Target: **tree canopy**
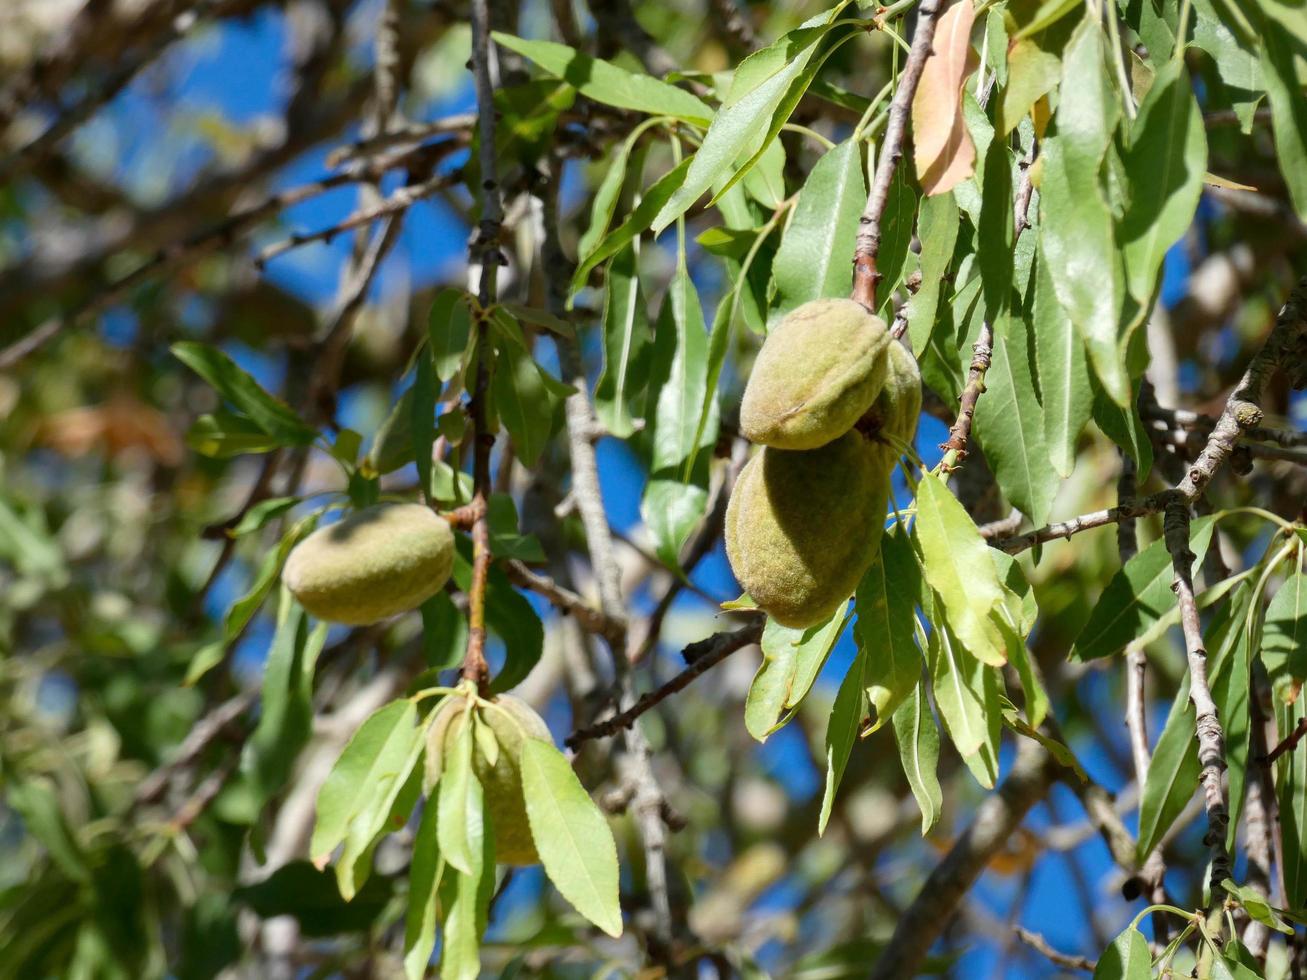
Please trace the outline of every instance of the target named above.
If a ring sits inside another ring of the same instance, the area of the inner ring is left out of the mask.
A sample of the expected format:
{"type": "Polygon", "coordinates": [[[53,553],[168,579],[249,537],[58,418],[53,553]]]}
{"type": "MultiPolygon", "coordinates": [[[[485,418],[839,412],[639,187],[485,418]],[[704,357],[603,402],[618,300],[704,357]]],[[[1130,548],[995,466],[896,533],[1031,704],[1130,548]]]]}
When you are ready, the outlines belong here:
{"type": "Polygon", "coordinates": [[[856,0],[533,0],[7,0],[0,21],[0,977],[902,977],[922,975],[1298,977],[1307,961],[1307,303],[1307,8],[1298,0],[856,0]],[[781,573],[745,550],[799,545],[781,573]]]}

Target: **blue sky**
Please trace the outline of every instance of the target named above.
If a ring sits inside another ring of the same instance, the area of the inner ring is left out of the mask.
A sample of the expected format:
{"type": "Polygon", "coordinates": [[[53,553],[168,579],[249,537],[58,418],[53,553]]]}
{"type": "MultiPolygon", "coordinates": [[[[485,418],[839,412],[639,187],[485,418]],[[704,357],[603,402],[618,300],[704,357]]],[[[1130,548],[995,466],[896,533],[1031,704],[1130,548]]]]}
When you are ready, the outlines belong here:
{"type": "MultiPolygon", "coordinates": [[[[119,178],[144,197],[165,195],[182,187],[211,158],[198,138],[185,136],[185,126],[216,114],[238,129],[252,127],[287,98],[282,25],[277,13],[261,13],[253,18],[204,31],[166,57],[164,69],[146,74],[110,105],[79,143],[80,151],[97,166],[117,166],[119,178]],[[166,145],[183,149],[171,158],[158,158],[160,125],[183,134],[166,145]]],[[[1102,841],[1094,835],[1070,852],[1040,864],[1023,909],[1011,910],[1016,879],[987,873],[973,897],[986,914],[1003,922],[1012,917],[1064,949],[1095,957],[1100,952],[1077,901],[1073,861],[1087,881],[1108,936],[1129,921],[1130,906],[1103,888],[1115,871],[1102,841]]],[[[417,204],[407,219],[401,242],[387,262],[375,288],[384,291],[409,282],[414,289],[440,280],[465,259],[467,228],[439,201],[417,204]]],[[[333,242],[298,249],[268,265],[267,276],[312,303],[329,305],[350,245],[348,235],[333,242]]],[[[601,481],[612,523],[624,531],[637,525],[644,474],[628,448],[608,438],[598,446],[601,481]]],[[[822,774],[814,770],[795,728],[784,730],[756,750],[761,765],[798,801],[820,791],[822,774]]],[[[271,241],[291,231],[327,227],[355,208],[355,192],[342,188],[289,209],[281,226],[266,233],[271,241]]],[[[733,597],[738,591],[720,547],[694,573],[694,581],[714,596],[733,597]]],[[[1084,816],[1066,788],[1056,787],[1051,802],[1036,806],[1029,824],[1038,831],[1058,821],[1080,822],[1084,816]]],[[[988,976],[997,964],[997,945],[969,927],[979,943],[962,958],[962,972],[969,976],[988,976]]],[[[276,387],[283,369],[280,359],[233,346],[232,355],[268,385],[276,387]]],[[[277,177],[276,187],[292,186],[324,174],[325,149],[296,160],[277,177]]],[[[1183,292],[1189,269],[1186,251],[1177,246],[1166,263],[1162,300],[1172,304],[1183,292]]],[[[1106,755],[1079,745],[1085,766],[1110,790],[1119,790],[1128,781],[1106,755]]],[[[1080,697],[1116,712],[1108,675],[1090,671],[1081,683],[1080,697]]],[[[893,765],[893,746],[887,735],[859,747],[853,765],[893,765]]],[[[820,682],[831,693],[854,655],[852,638],[843,637],[820,682]]],[[[246,571],[237,566],[223,577],[210,610],[217,616],[243,588],[246,571]]],[[[924,418],[917,447],[928,465],[937,460],[944,426],[924,418]]],[[[441,103],[423,107],[420,116],[429,119],[470,106],[470,91],[465,88],[441,103]]],[[[1012,961],[1007,976],[1044,976],[1049,968],[1041,959],[1022,956],[1012,961]]],[[[255,668],[268,641],[268,629],[258,626],[246,641],[244,662],[255,668]]],[[[915,860],[923,873],[936,858],[935,848],[918,843],[914,853],[894,852],[895,860],[915,860]]],[[[783,883],[763,898],[773,906],[793,901],[793,889],[783,883]]],[[[685,593],[676,608],[701,613],[709,608],[697,597],[685,593]]],[[[539,875],[527,873],[513,888],[527,895],[540,887],[539,875]]],[[[375,420],[350,417],[349,392],[344,400],[346,421],[367,433],[375,420]]],[[[1150,714],[1154,730],[1160,730],[1167,706],[1158,704],[1150,714]]],[[[663,674],[676,669],[670,652],[663,674]]],[[[905,902],[911,896],[895,886],[892,890],[905,902]]]]}

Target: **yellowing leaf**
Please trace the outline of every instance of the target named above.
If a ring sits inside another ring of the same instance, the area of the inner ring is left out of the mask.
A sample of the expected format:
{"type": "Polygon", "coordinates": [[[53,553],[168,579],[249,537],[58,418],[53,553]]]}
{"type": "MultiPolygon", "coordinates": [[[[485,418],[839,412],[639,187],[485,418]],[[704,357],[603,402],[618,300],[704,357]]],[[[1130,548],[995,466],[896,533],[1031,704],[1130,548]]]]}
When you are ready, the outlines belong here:
{"type": "Polygon", "coordinates": [[[965,80],[978,66],[978,59],[971,46],[969,38],[974,18],[973,0],[962,0],[950,7],[941,17],[937,27],[931,55],[927,58],[913,99],[912,112],[915,163],[919,182],[927,196],[945,193],[974,173],[976,150],[963,120],[961,95],[965,80]]]}
{"type": "Polygon", "coordinates": [[[1251,185],[1241,183],[1206,171],[1203,176],[1203,183],[1207,185],[1227,189],[1255,192],[1259,189],[1251,185]]]}

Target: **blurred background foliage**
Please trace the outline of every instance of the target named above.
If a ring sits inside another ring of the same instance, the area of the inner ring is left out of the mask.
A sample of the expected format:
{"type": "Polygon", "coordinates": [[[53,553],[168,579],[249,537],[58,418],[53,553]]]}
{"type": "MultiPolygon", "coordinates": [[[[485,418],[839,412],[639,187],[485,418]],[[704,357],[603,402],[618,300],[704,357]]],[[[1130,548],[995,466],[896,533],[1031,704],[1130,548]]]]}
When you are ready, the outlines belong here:
{"type": "MultiPolygon", "coordinates": [[[[387,837],[366,888],[349,904],[305,857],[315,789],[351,731],[379,704],[462,656],[457,595],[441,628],[424,634],[419,618],[328,635],[305,706],[309,713],[273,787],[256,786],[240,759],[255,726],[277,595],[242,622],[279,540],[301,515],[357,489],[328,450],[359,433],[367,453],[402,389],[437,289],[467,283],[466,246],[475,217],[466,123],[431,129],[397,168],[374,173],[351,147],[374,134],[384,99],[412,127],[472,111],[467,10],[442,0],[7,0],[0,20],[0,653],[0,977],[394,976],[413,832],[387,837]],[[221,407],[217,393],[169,352],[182,339],[213,344],[325,434],[315,446],[232,456],[197,453],[194,420],[221,407]],[[454,176],[410,208],[338,346],[332,346],[351,271],[373,238],[347,230],[256,263],[261,251],[442,173],[454,176]],[[336,174],[340,184],[292,203],[276,196],[336,174]],[[295,506],[249,521],[250,503],[286,497],[295,506]],[[392,60],[394,93],[378,92],[378,61],[392,60]]],[[[668,852],[676,933],[698,971],[799,977],[862,976],[922,879],[985,796],[947,746],[940,760],[944,816],[926,839],[888,727],[856,746],[827,833],[817,837],[826,717],[856,644],[848,632],[792,724],[758,745],[742,725],[743,703],[760,656],[751,646],[644,718],[655,772],[672,812],[668,852]]],[[[1304,265],[1304,225],[1293,211],[1266,120],[1223,81],[1211,48],[1194,47],[1187,57],[1207,120],[1211,171],[1255,191],[1209,186],[1190,230],[1167,255],[1158,312],[1147,327],[1158,403],[1216,415],[1304,265]]],[[[1073,791],[1056,784],[959,907],[931,968],[957,976],[1046,976],[1054,967],[1011,935],[1020,924],[1066,951],[1095,958],[1138,907],[1073,791]]],[[[1073,665],[1066,654],[1120,560],[1114,534],[1107,530],[1049,544],[1026,567],[1040,610],[1031,642],[1067,741],[1133,830],[1138,794],[1123,717],[1124,672],[1118,659],[1073,665]]],[[[492,22],[525,38],[573,34],[594,53],[636,70],[708,78],[823,9],[823,4],[711,0],[540,2],[493,2],[492,22]]],[[[548,275],[536,261],[536,188],[560,153],[563,250],[573,257],[609,155],[633,119],[538,82],[523,60],[505,54],[500,127],[517,135],[499,162],[509,204],[505,298],[543,308],[548,275]]],[[[652,926],[639,832],[624,805],[623,753],[594,746],[578,762],[584,782],[614,813],[630,929],[622,942],[599,941],[529,868],[514,874],[496,903],[483,957],[487,971],[563,977],[637,971],[652,926]]],[[[681,669],[681,649],[725,625],[718,604],[739,593],[712,532],[681,583],[656,557],[638,507],[648,478],[645,450],[610,436],[596,447],[636,642],[652,651],[635,668],[642,689],[681,669]]],[[[561,739],[603,699],[611,670],[570,618],[501,577],[496,665],[539,645],[540,659],[521,688],[561,739]]],[[[500,460],[495,483],[550,561],[590,595],[582,528],[568,501],[568,462],[559,406],[539,465],[500,460]]],[[[1294,520],[1307,500],[1307,469],[1291,461],[1259,460],[1249,473],[1217,481],[1220,506],[1254,503],[1294,520]]],[[[1119,451],[1090,428],[1051,512],[1066,517],[1114,504],[1119,451]]],[[[895,42],[872,30],[827,60],[821,82],[867,99],[892,76],[895,42]]],[[[1204,874],[1203,824],[1192,802],[1165,843],[1168,893],[1193,906],[1204,874]]],[[[1184,672],[1175,629],[1149,644],[1149,725],[1156,738],[1184,672]]],[[[718,390],[723,433],[713,486],[729,463],[735,406],[757,338],[739,330],[718,390]]],[[[1222,523],[1219,554],[1236,571],[1262,554],[1272,531],[1251,516],[1222,523]]],[[[584,290],[573,319],[592,384],[602,364],[602,292],[584,290]]],[[[730,276],[693,237],[714,222],[692,209],[689,266],[707,311],[730,276]]],[[[958,477],[977,523],[1007,516],[979,452],[958,477]]],[[[810,95],[792,118],[834,138],[848,132],[862,110],[810,95]]],[[[822,148],[799,131],[783,133],[782,196],[798,190],[822,148]]],[[[639,266],[647,297],[661,296],[676,264],[671,235],[645,242],[639,266]]],[[[933,466],[953,408],[938,401],[923,420],[917,450],[933,466]]],[[[1266,398],[1279,429],[1307,427],[1307,402],[1279,387],[1266,398]]],[[[410,464],[384,477],[383,490],[413,496],[418,476],[410,464]]],[[[1185,448],[1158,444],[1159,471],[1184,472],[1185,448]]],[[[557,374],[554,341],[540,331],[535,356],[557,374]]],[[[669,165],[659,148],[645,162],[650,181],[669,165]]],[[[1143,544],[1160,534],[1158,518],[1140,521],[1143,544]]],[[[1121,4],[1124,24],[1139,24],[1138,4],[1121,4]]]]}

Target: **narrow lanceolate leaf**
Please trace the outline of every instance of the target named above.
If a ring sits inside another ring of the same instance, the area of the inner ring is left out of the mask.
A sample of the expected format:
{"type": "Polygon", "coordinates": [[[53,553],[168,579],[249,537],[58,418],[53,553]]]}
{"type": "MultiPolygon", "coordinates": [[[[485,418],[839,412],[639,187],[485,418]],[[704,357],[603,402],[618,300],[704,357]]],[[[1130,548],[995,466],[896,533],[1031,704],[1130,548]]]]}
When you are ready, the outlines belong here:
{"type": "Polygon", "coordinates": [[[1007,52],[1008,79],[1000,94],[996,128],[1000,136],[1005,136],[1015,128],[1040,98],[1052,90],[1061,76],[1061,63],[1060,54],[1077,20],[1069,17],[1061,19],[1041,30],[1015,41],[1007,52]]]}
{"type": "Polygon", "coordinates": [[[1152,961],[1148,943],[1144,936],[1132,925],[1118,936],[1098,960],[1093,975],[1093,980],[1148,980],[1152,975],[1152,961]]]}
{"type": "Polygon", "coordinates": [[[440,856],[437,831],[437,806],[429,803],[425,808],[415,836],[412,860],[409,871],[409,893],[405,924],[404,957],[405,974],[408,980],[420,980],[425,976],[435,946],[438,896],[444,864],[440,856]]]}
{"type": "Polygon", "coordinates": [[[531,466],[538,460],[548,441],[552,429],[555,401],[542,379],[540,370],[527,352],[506,345],[500,352],[495,365],[490,390],[499,418],[512,437],[515,450],[524,465],[531,466]]]}
{"type": "Polygon", "coordinates": [[[224,351],[196,342],[186,341],[174,344],[171,349],[174,355],[210,384],[222,397],[251,420],[261,430],[284,446],[307,446],[317,435],[316,431],[301,420],[290,407],[264,390],[255,379],[242,369],[224,351]]]}
{"type": "MultiPolygon", "coordinates": [[[[1299,217],[1307,220],[1307,100],[1303,99],[1304,74],[1300,68],[1302,63],[1301,52],[1296,52],[1290,35],[1274,22],[1268,21],[1268,29],[1262,36],[1261,64],[1272,115],[1272,126],[1279,165],[1289,190],[1289,196],[1299,217]]],[[[1294,11],[1287,16],[1302,17],[1300,12],[1294,11]]]]}
{"type": "Polygon", "coordinates": [[[923,575],[941,601],[945,618],[967,652],[985,664],[1000,665],[1006,662],[1005,643],[990,618],[990,612],[1002,599],[1002,591],[987,545],[966,510],[936,475],[929,474],[920,481],[917,499],[918,513],[915,531],[921,546],[923,575]]]}
{"type": "Polygon", "coordinates": [[[542,740],[527,737],[522,746],[521,769],[524,797],[532,836],[547,875],[566,900],[585,918],[613,937],[622,935],[622,916],[618,894],[619,874],[616,847],[606,819],[582,786],[565,757],[554,746],[542,740]]]}
{"type": "Polygon", "coordinates": [[[915,163],[919,184],[927,196],[945,193],[975,172],[976,151],[962,116],[961,97],[966,78],[978,67],[979,59],[969,43],[975,13],[972,0],[961,0],[949,6],[939,19],[930,53],[925,62],[912,105],[912,125],[915,163]]]}
{"type": "Polygon", "coordinates": [[[575,293],[585,285],[593,269],[628,245],[635,237],[648,229],[654,217],[668,201],[685,180],[693,157],[683,161],[656,181],[643,195],[639,203],[619,226],[608,233],[595,247],[593,251],[579,262],[571,286],[571,292],[575,293]]]}
{"type": "Polygon", "coordinates": [[[894,290],[902,283],[916,220],[917,197],[905,168],[896,168],[888,193],[881,224],[881,244],[878,256],[878,269],[883,277],[878,295],[881,296],[879,312],[888,319],[886,309],[890,304],[894,290]]]}
{"type": "Polygon", "coordinates": [[[340,895],[347,901],[352,900],[371,874],[373,853],[383,837],[407,823],[421,790],[421,779],[416,766],[424,748],[420,730],[414,727],[407,755],[393,768],[378,773],[373,781],[359,789],[364,794],[362,806],[351,822],[335,870],[340,895]]]}
{"type": "Polygon", "coordinates": [[[863,674],[866,695],[873,712],[869,734],[887,722],[902,701],[918,687],[921,675],[922,657],[915,640],[915,608],[920,589],[920,571],[908,536],[902,530],[883,536],[879,554],[859,584],[855,598],[857,617],[855,632],[861,656],[866,659],[863,674]]]}
{"type": "Polygon", "coordinates": [[[697,292],[687,270],[680,266],[670,282],[655,333],[649,389],[650,405],[647,414],[652,430],[651,469],[654,473],[677,470],[693,455],[701,410],[709,396],[707,388],[707,334],[697,292]]]}
{"type": "Polygon", "coordinates": [[[946,627],[938,626],[929,633],[926,656],[934,699],[944,726],[960,755],[965,758],[980,753],[988,740],[983,679],[970,668],[972,664],[983,667],[961,650],[956,639],[946,627]]]}
{"type": "Polygon", "coordinates": [[[528,40],[495,31],[492,35],[498,45],[521,54],[551,74],[568,82],[589,99],[618,108],[658,115],[672,116],[700,127],[707,126],[713,114],[711,109],[693,94],[652,76],[628,71],[601,59],[592,58],[564,44],[540,40],[528,40]]]}
{"type": "Polygon", "coordinates": [[[471,874],[446,871],[441,890],[446,912],[442,937],[442,949],[439,977],[454,980],[477,980],[481,973],[480,950],[481,938],[487,925],[489,908],[495,885],[495,871],[493,841],[489,834],[478,840],[479,849],[475,854],[475,870],[471,874]]]}
{"type": "Polygon", "coordinates": [[[920,261],[921,284],[917,292],[909,299],[906,314],[909,325],[909,335],[914,350],[924,352],[930,342],[942,290],[951,262],[960,224],[959,212],[954,196],[950,193],[925,198],[921,204],[918,217],[917,232],[920,243],[920,261]]]}
{"type": "Polygon", "coordinates": [[[776,728],[781,713],[798,705],[808,693],[841,632],[847,607],[844,602],[826,622],[804,629],[795,629],[783,626],[769,619],[765,626],[761,644],[764,659],[746,697],[745,713],[746,729],[761,742],[776,728]]]}
{"type": "Polygon", "coordinates": [[[705,513],[708,495],[706,483],[697,479],[684,484],[678,477],[654,477],[649,480],[640,504],[641,516],[653,540],[655,554],[665,564],[674,569],[680,570],[680,553],[693,530],[705,513]]]}
{"type": "Polygon", "coordinates": [[[918,684],[913,694],[896,709],[893,716],[893,728],[904,773],[922,814],[922,835],[928,834],[937,822],[942,812],[942,793],[937,774],[939,751],[939,733],[929,703],[924,684],[918,684]]]}
{"type": "Polygon", "coordinates": [[[1102,34],[1098,23],[1087,17],[1075,31],[1065,51],[1057,117],[1057,134],[1045,140],[1041,152],[1045,166],[1040,192],[1042,254],[1047,261],[1058,300],[1086,342],[1095,371],[1112,399],[1121,406],[1128,403],[1129,385],[1118,341],[1118,324],[1123,303],[1123,283],[1111,212],[1100,188],[1100,171],[1121,109],[1105,74],[1102,34]]]}
{"type": "Polygon", "coordinates": [[[1207,0],[1198,0],[1195,6],[1194,44],[1206,52],[1214,61],[1221,85],[1216,87],[1211,104],[1218,105],[1229,104],[1239,119],[1242,133],[1251,133],[1256,105],[1264,96],[1267,88],[1263,75],[1256,47],[1252,45],[1245,46],[1223,22],[1207,0]]]}
{"type": "Polygon", "coordinates": [[[336,762],[318,793],[315,825],[310,846],[310,857],[319,868],[325,865],[335,847],[344,840],[351,823],[378,793],[389,787],[399,773],[417,737],[417,712],[412,702],[403,699],[391,702],[372,714],[355,733],[336,762]]]}
{"type": "MultiPolygon", "coordinates": [[[[1307,751],[1297,750],[1283,753],[1276,762],[1275,780],[1283,839],[1285,902],[1288,907],[1300,909],[1307,905],[1307,751]]],[[[1280,697],[1273,700],[1278,739],[1282,740],[1294,732],[1307,716],[1307,698],[1301,697],[1287,705],[1280,697]]]]}
{"type": "Polygon", "coordinates": [[[976,252],[981,274],[986,317],[993,321],[1010,308],[1014,287],[1015,268],[1013,251],[1015,242],[1014,209],[1016,174],[1015,157],[1004,140],[993,140],[984,156],[983,171],[978,179],[982,193],[976,239],[985,245],[976,252]]]}
{"type": "Polygon", "coordinates": [[[787,64],[738,101],[721,109],[715,116],[698,150],[692,158],[683,183],[662,207],[653,221],[652,228],[656,234],[677,219],[712,186],[721,182],[728,184],[744,174],[737,167],[737,161],[750,160],[763,149],[770,136],[773,118],[793,83],[801,76],[808,64],[824,31],[808,30],[802,35],[800,49],[790,51],[787,64]]]}
{"type": "Polygon", "coordinates": [[[835,795],[844,772],[853,746],[858,741],[858,732],[864,710],[864,680],[865,652],[860,650],[838,690],[830,715],[825,738],[826,766],[825,788],[818,823],[818,833],[823,835],[830,816],[835,795]]]}
{"type": "Polygon", "coordinates": [[[1119,230],[1128,287],[1138,303],[1147,305],[1153,294],[1164,254],[1189,228],[1202,190],[1203,175],[1207,168],[1207,147],[1204,125],[1188,74],[1180,61],[1168,60],[1157,74],[1130,129],[1130,140],[1123,161],[1130,188],[1130,201],[1119,230]]]}
{"type": "Polygon", "coordinates": [[[483,840],[485,836],[483,790],[472,764],[474,741],[470,714],[452,721],[445,741],[437,793],[439,846],[448,863],[464,875],[475,876],[479,874],[483,840]]]}
{"type": "Polygon", "coordinates": [[[1139,832],[1136,854],[1141,864],[1171,826],[1194,794],[1200,772],[1195,733],[1195,713],[1190,699],[1187,676],[1182,682],[1173,702],[1162,732],[1154,748],[1140,802],[1139,832]]]}
{"type": "Polygon", "coordinates": [[[1006,316],[998,325],[990,367],[986,375],[984,397],[978,401],[975,416],[975,433],[994,472],[1000,489],[1011,504],[1027,515],[1037,527],[1045,524],[1060,481],[1047,464],[1048,452],[1044,436],[1044,411],[1038,400],[1029,367],[1025,322],[1006,316]]]}
{"type": "Polygon", "coordinates": [[[259,723],[245,746],[241,760],[241,770],[260,806],[284,785],[290,775],[297,755],[309,738],[312,718],[312,688],[315,664],[326,638],[327,624],[321,623],[310,631],[305,613],[283,585],[278,616],[278,625],[265,663],[259,723]]]}
{"type": "Polygon", "coordinates": [[[1093,399],[1082,338],[1057,300],[1048,265],[1041,259],[1036,259],[1032,320],[1036,360],[1042,396],[1044,438],[1049,460],[1057,473],[1063,477],[1070,476],[1075,460],[1077,439],[1092,415],[1093,399]]]}
{"type": "Polygon", "coordinates": [[[419,486],[424,496],[429,493],[431,484],[432,454],[435,436],[436,384],[432,359],[429,350],[422,349],[417,352],[414,378],[409,405],[414,458],[419,478],[419,486]]]}
{"type": "Polygon", "coordinates": [[[778,298],[778,313],[783,313],[813,299],[846,296],[850,290],[851,268],[845,253],[856,234],[859,218],[866,201],[866,188],[860,150],[856,141],[848,140],[828,152],[816,163],[802,189],[793,214],[773,261],[773,278],[778,298]]]}
{"type": "Polygon", "coordinates": [[[438,293],[433,301],[428,317],[428,340],[436,376],[442,383],[447,382],[459,372],[472,336],[471,329],[472,320],[468,294],[459,289],[447,288],[438,293]]]}
{"type": "Polygon", "coordinates": [[[648,379],[650,343],[651,336],[643,297],[640,289],[635,248],[628,246],[614,257],[608,268],[603,323],[604,332],[603,367],[595,387],[594,400],[596,415],[609,433],[618,438],[628,438],[636,429],[631,407],[643,392],[648,379]]]}
{"type": "Polygon", "coordinates": [[[1284,700],[1297,696],[1302,684],[1307,678],[1307,574],[1300,571],[1288,577],[1275,594],[1267,608],[1262,633],[1262,658],[1276,693],[1284,700]]]}
{"type": "MultiPolygon", "coordinates": [[[[1110,581],[1073,646],[1072,657],[1084,661],[1113,655],[1138,638],[1175,605],[1175,598],[1171,590],[1172,562],[1164,540],[1158,539],[1135,555],[1110,581]]],[[[1190,547],[1200,562],[1213,533],[1213,518],[1205,517],[1192,522],[1190,547]]]]}

